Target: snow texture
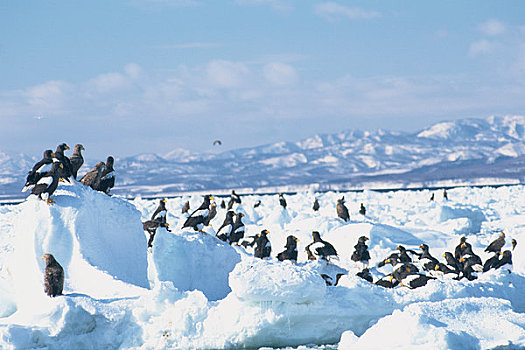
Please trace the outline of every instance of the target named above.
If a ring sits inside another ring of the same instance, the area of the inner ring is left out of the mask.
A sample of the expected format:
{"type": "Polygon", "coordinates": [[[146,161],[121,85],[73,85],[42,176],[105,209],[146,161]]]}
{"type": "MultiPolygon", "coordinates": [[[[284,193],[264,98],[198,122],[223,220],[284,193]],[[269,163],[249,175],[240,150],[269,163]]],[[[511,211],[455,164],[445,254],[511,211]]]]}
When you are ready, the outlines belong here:
{"type": "Polygon", "coordinates": [[[180,229],[186,217],[180,209],[188,199],[193,209],[202,203],[202,196],[188,196],[168,199],[166,203],[171,232],[158,228],[152,249],[149,253],[140,221],[148,220],[158,204],[158,200],[137,199],[130,201],[96,192],[79,184],[60,184],[51,206],[32,197],[20,205],[0,206],[0,349],[201,349],[285,347],[315,348],[337,343],[340,349],[483,349],[504,348],[517,349],[525,347],[525,259],[522,247],[525,241],[524,186],[515,186],[451,189],[447,201],[437,191],[433,202],[428,201],[432,191],[358,192],[344,193],[352,220],[346,223],[336,217],[335,203],[344,194],[303,192],[286,196],[288,209],[280,208],[277,195],[244,195],[234,210],[245,213],[246,235],[253,235],[267,228],[273,249],[269,260],[256,259],[239,246],[230,246],[214,237],[227,211],[218,207],[218,215],[205,230],[207,234],[180,229]],[[415,251],[422,242],[428,244],[432,255],[442,261],[443,251],[452,251],[464,234],[484,261],[491,256],[482,250],[502,231],[507,234],[506,249],[511,249],[510,239],[515,238],[518,244],[513,252],[513,272],[503,268],[483,273],[474,281],[439,278],[413,290],[401,286],[389,289],[374,285],[355,275],[363,267],[349,259],[359,236],[366,235],[371,258],[369,268],[375,280],[386,272],[376,265],[400,244],[415,251]],[[43,293],[43,253],[52,253],[65,269],[66,281],[64,295],[51,298],[43,293]],[[319,231],[322,238],[333,244],[340,256],[330,262],[307,260],[304,248],[310,243],[313,230],[319,231]],[[275,260],[291,233],[299,239],[297,264],[275,260]],[[321,274],[334,283],[338,274],[343,274],[336,286],[327,286],[321,274]],[[367,205],[367,216],[358,215],[359,203],[367,205]],[[314,198],[318,198],[321,208],[317,213],[311,209],[314,198]],[[252,207],[259,200],[263,203],[257,208],[252,207]]]}

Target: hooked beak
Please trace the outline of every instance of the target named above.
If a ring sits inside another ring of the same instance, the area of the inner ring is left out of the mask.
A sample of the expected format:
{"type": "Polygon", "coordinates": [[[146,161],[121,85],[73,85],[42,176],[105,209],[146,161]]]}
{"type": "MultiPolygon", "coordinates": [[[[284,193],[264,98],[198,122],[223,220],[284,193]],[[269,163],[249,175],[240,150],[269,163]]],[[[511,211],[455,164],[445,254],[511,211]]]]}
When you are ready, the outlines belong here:
{"type": "Polygon", "coordinates": [[[436,265],[435,267],[435,271],[438,271],[439,269],[439,265],[436,265]]]}

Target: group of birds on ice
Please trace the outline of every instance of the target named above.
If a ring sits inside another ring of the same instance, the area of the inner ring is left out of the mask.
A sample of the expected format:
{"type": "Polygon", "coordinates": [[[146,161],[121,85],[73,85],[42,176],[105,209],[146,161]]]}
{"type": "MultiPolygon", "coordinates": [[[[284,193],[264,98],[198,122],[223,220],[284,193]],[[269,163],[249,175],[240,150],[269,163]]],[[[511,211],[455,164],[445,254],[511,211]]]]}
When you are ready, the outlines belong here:
{"type": "MultiPolygon", "coordinates": [[[[46,201],[49,205],[53,204],[52,196],[61,181],[70,183],[77,180],[78,171],[85,162],[81,152],[86,149],[80,144],[75,145],[73,153],[71,157],[65,156],[65,151],[71,149],[65,142],[58,145],[55,151],[49,150],[45,150],[43,154],[43,158],[34,165],[27,175],[23,191],[31,190],[31,194],[36,196],[40,199],[46,201]]],[[[106,159],[106,163],[98,162],[94,168],[89,171],[81,178],[79,182],[95,190],[103,192],[109,195],[115,183],[114,158],[110,156],[106,159]]],[[[52,254],[44,254],[41,258],[45,260],[46,266],[44,273],[44,289],[46,294],[53,297],[62,294],[64,282],[64,271],[62,267],[56,260],[52,254]]]]}
{"type": "MultiPolygon", "coordinates": [[[[512,254],[510,250],[501,251],[505,244],[505,235],[502,231],[499,237],[484,250],[494,255],[483,263],[480,257],[474,253],[466,237],[462,237],[454,253],[446,252],[443,255],[445,262],[441,262],[430,254],[428,245],[420,244],[421,253],[408,249],[400,245],[395,249],[399,252],[391,254],[376,265],[375,272],[390,264],[392,272],[383,274],[379,273],[375,279],[368,267],[370,256],[366,242],[369,238],[365,236],[360,236],[350,259],[363,267],[356,275],[376,285],[391,288],[401,285],[411,288],[423,287],[429,280],[445,276],[457,279],[475,280],[477,273],[512,266],[512,254]]],[[[32,194],[52,205],[52,196],[60,181],[76,181],[78,171],[84,162],[81,152],[86,149],[80,144],[75,145],[73,154],[69,159],[64,153],[69,147],[64,142],[57,147],[55,152],[44,150],[43,159],[36,163],[28,174],[23,191],[30,190],[32,194]]],[[[216,238],[228,244],[241,246],[248,250],[253,249],[253,256],[266,260],[270,257],[272,248],[268,237],[269,231],[264,228],[259,234],[245,237],[245,226],[242,220],[244,213],[236,213],[232,210],[234,205],[241,203],[241,198],[233,189],[228,204],[222,199],[221,208],[228,209],[223,223],[216,232],[216,238]]],[[[79,180],[81,184],[109,195],[115,183],[114,158],[109,156],[105,163],[99,162],[79,180]]],[[[212,195],[205,195],[202,204],[188,216],[182,227],[206,234],[203,230],[217,214],[216,204],[212,195]]],[[[46,254],[42,257],[46,262],[44,277],[45,292],[50,296],[62,295],[64,280],[64,270],[51,254],[46,254]]],[[[338,254],[333,245],[322,239],[319,231],[312,231],[312,242],[305,247],[307,260],[323,260],[330,264],[330,259],[338,259],[338,254]]],[[[143,222],[143,228],[149,234],[148,247],[152,248],[157,228],[162,227],[171,232],[167,219],[166,199],[162,199],[150,220],[143,222]]],[[[276,255],[279,261],[289,260],[293,262],[298,262],[297,237],[290,235],[286,238],[285,250],[276,255]]],[[[337,201],[336,210],[337,216],[346,222],[351,219],[343,197],[337,201]]],[[[332,278],[326,275],[322,275],[328,285],[336,285],[342,274],[338,274],[334,282],[332,278]]],[[[279,193],[279,203],[285,211],[288,205],[283,194],[279,193]]],[[[189,214],[190,206],[188,201],[182,206],[182,213],[189,214]]],[[[312,207],[313,211],[318,211],[320,206],[316,197],[312,207]]],[[[366,207],[361,202],[359,213],[365,217],[366,207]]],[[[518,244],[512,238],[512,250],[518,244]]],[[[260,200],[254,205],[255,209],[262,204],[260,200]]],[[[442,196],[447,200],[447,194],[445,189],[442,196]]],[[[434,194],[429,200],[434,200],[434,194]]]]}
{"type": "MultiPolygon", "coordinates": [[[[502,231],[498,238],[484,250],[494,255],[483,263],[480,257],[474,253],[466,237],[462,237],[453,254],[449,252],[443,253],[444,263],[431,255],[427,244],[421,244],[418,252],[399,245],[394,252],[378,263],[374,270],[378,274],[375,279],[368,267],[370,256],[366,242],[370,239],[364,235],[360,237],[350,258],[363,269],[356,275],[381,287],[393,288],[400,285],[412,288],[424,286],[429,280],[439,278],[452,278],[458,280],[465,278],[470,281],[476,279],[478,273],[506,267],[510,273],[512,262],[512,254],[511,250],[501,251],[505,244],[505,235],[502,231]],[[389,273],[380,273],[388,266],[392,266],[389,273]]],[[[245,237],[245,227],[242,221],[244,213],[235,213],[232,209],[235,203],[241,203],[241,197],[233,189],[227,206],[223,199],[220,206],[227,210],[224,221],[216,232],[216,238],[231,245],[241,246],[248,250],[253,247],[253,256],[266,260],[270,257],[272,248],[268,235],[269,231],[264,229],[257,235],[245,237]]],[[[203,230],[204,226],[209,226],[212,219],[218,214],[213,196],[205,195],[202,204],[188,216],[182,227],[206,234],[203,230]]],[[[338,254],[333,245],[322,239],[319,231],[312,231],[312,242],[305,247],[307,260],[323,260],[330,264],[330,259],[339,259],[338,254]]],[[[162,199],[150,220],[143,222],[144,230],[150,234],[148,246],[152,247],[157,227],[170,228],[166,220],[167,215],[166,200],[162,199]]],[[[275,255],[279,261],[289,260],[295,263],[298,256],[297,237],[290,235],[286,238],[285,250],[275,255]]],[[[351,220],[343,197],[337,201],[336,210],[337,216],[345,222],[351,220]]],[[[338,274],[335,283],[331,277],[322,275],[328,285],[336,285],[342,274],[338,274]]],[[[288,204],[283,194],[279,193],[278,201],[285,211],[288,204]]],[[[359,213],[365,217],[367,209],[361,202],[359,213]]],[[[189,201],[182,206],[182,213],[189,213],[189,201]]],[[[318,200],[315,199],[312,208],[315,212],[320,208],[318,200]]],[[[512,251],[517,243],[512,238],[512,251]]],[[[254,204],[255,208],[262,204],[260,200],[254,204]]],[[[443,194],[447,200],[446,189],[443,194]]]]}
{"type": "MultiPolygon", "coordinates": [[[[49,204],[53,203],[51,196],[57,188],[60,181],[65,181],[71,183],[72,177],[76,182],[78,172],[84,163],[84,159],[81,152],[86,149],[80,144],[75,145],[73,153],[71,157],[67,157],[64,152],[70,148],[67,144],[63,143],[58,145],[55,151],[49,150],[45,150],[42,159],[36,163],[28,173],[23,191],[31,190],[31,194],[35,195],[49,204]]],[[[95,190],[103,192],[109,195],[115,183],[114,158],[109,155],[105,163],[99,162],[81,178],[79,182],[95,190]]]]}

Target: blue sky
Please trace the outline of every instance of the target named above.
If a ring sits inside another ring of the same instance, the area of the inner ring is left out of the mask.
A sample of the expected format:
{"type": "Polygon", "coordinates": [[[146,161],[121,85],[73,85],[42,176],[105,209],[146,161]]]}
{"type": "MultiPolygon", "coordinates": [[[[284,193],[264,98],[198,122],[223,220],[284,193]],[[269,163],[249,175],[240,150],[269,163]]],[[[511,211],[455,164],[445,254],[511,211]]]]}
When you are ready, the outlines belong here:
{"type": "Polygon", "coordinates": [[[0,152],[22,152],[37,155],[63,141],[70,144],[83,143],[90,157],[123,156],[146,152],[164,154],[178,147],[200,152],[213,150],[212,140],[222,139],[222,150],[257,145],[283,140],[297,140],[318,133],[330,133],[352,128],[414,131],[441,120],[511,114],[525,114],[525,1],[335,1],[237,0],[211,1],[186,0],[70,1],[8,1],[0,2],[0,143],[0,152]]]}

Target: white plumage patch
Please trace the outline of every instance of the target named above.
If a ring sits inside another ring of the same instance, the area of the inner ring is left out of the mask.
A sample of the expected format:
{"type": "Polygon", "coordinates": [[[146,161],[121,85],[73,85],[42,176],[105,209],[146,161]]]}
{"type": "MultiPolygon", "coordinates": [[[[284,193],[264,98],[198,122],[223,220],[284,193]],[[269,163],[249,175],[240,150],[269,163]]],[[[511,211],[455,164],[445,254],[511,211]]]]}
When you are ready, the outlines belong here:
{"type": "Polygon", "coordinates": [[[31,189],[35,187],[34,186],[36,185],[33,184],[25,186],[22,190],[22,192],[26,192],[26,191],[31,189]]]}
{"type": "Polygon", "coordinates": [[[200,216],[205,217],[209,215],[209,209],[202,209],[198,210],[192,215],[193,217],[200,216]]]}
{"type": "Polygon", "coordinates": [[[230,234],[232,229],[232,225],[230,224],[226,226],[225,226],[216,233],[218,234],[223,233],[230,234]]]}
{"type": "Polygon", "coordinates": [[[325,247],[325,244],[321,242],[314,242],[310,247],[310,249],[312,253],[317,255],[317,249],[325,247]]]}
{"type": "Polygon", "coordinates": [[[419,278],[421,276],[418,274],[411,274],[404,278],[402,282],[405,284],[411,284],[409,283],[419,278]]]}
{"type": "Polygon", "coordinates": [[[52,166],[52,163],[47,163],[49,164],[44,164],[37,169],[36,172],[41,173],[50,171],[52,166]]]}
{"type": "Polygon", "coordinates": [[[483,272],[483,266],[479,265],[480,264],[476,264],[472,266],[472,269],[477,272],[483,272]]]}
{"type": "Polygon", "coordinates": [[[431,259],[427,258],[422,258],[421,260],[420,258],[420,263],[424,265],[428,263],[431,263],[432,261],[431,259]]]}
{"type": "Polygon", "coordinates": [[[48,186],[50,186],[51,185],[53,181],[53,177],[51,176],[47,176],[42,178],[36,183],[39,184],[44,184],[48,186]]]}
{"type": "Polygon", "coordinates": [[[115,173],[116,172],[112,171],[110,172],[103,177],[102,178],[101,180],[107,180],[115,177],[115,173]]]}

